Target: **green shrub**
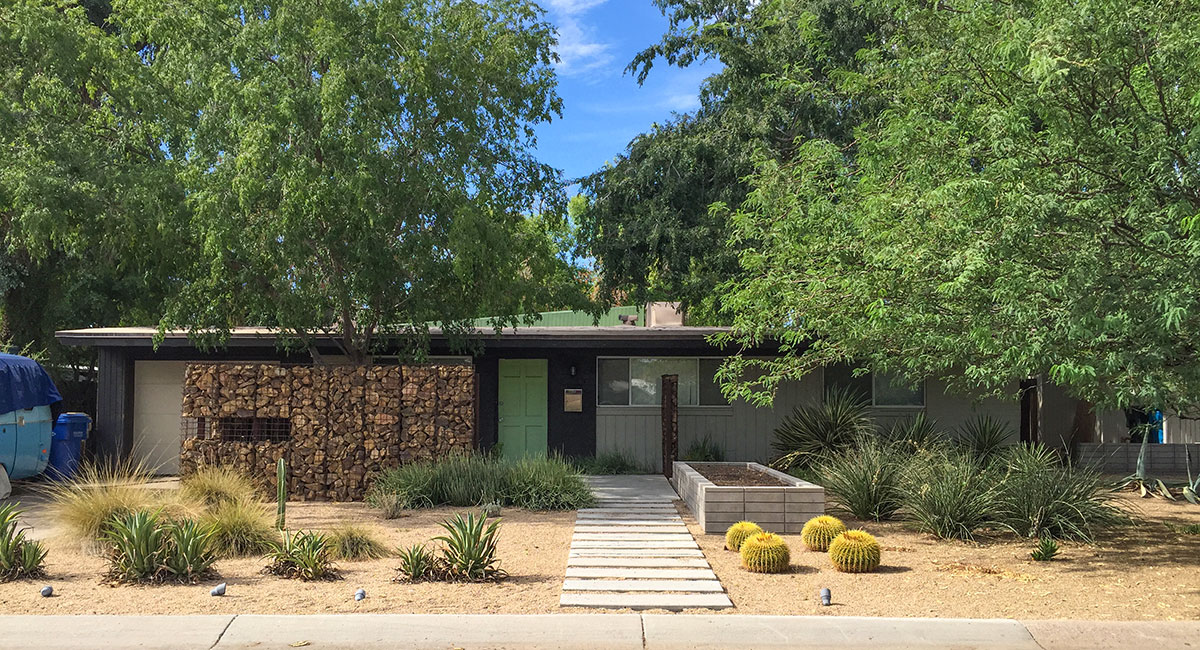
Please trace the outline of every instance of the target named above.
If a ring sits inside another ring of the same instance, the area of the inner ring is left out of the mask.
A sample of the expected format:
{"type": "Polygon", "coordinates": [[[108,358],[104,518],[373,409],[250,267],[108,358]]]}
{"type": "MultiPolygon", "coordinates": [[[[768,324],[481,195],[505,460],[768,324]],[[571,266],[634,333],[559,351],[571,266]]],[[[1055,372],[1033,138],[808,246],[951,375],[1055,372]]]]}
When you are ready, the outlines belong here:
{"type": "Polygon", "coordinates": [[[938,430],[936,421],[927,417],[923,411],[913,417],[896,421],[882,436],[886,440],[895,443],[902,449],[909,451],[926,450],[931,449],[945,442],[945,436],[938,430]]]}
{"type": "Polygon", "coordinates": [[[772,445],[778,455],[773,465],[781,469],[814,464],[821,456],[835,454],[853,446],[857,440],[874,434],[875,426],[869,414],[869,404],[858,394],[846,389],[836,389],[830,391],[821,405],[797,407],[775,430],[772,445]]]}
{"type": "Polygon", "coordinates": [[[838,454],[825,457],[817,466],[818,484],[822,485],[837,506],[849,512],[859,519],[876,521],[893,518],[901,508],[903,499],[905,468],[909,461],[909,456],[899,445],[878,439],[869,438],[860,442],[858,446],[838,454]]]}
{"type": "Polygon", "coordinates": [[[396,581],[407,582],[417,582],[429,577],[435,568],[435,556],[424,545],[416,544],[400,551],[400,565],[397,576],[396,581]]]}
{"type": "Polygon", "coordinates": [[[1006,449],[994,462],[996,473],[1000,474],[993,518],[999,526],[1025,537],[1036,538],[1049,536],[1058,539],[1071,539],[1091,542],[1104,530],[1129,523],[1131,518],[1115,503],[1114,485],[1094,469],[1061,463],[1053,452],[1040,445],[1020,445],[1006,449]]]}
{"type": "Polygon", "coordinates": [[[184,497],[211,507],[227,502],[240,501],[248,501],[257,499],[257,494],[254,486],[246,476],[232,469],[221,467],[204,467],[181,479],[180,490],[184,497]]]}
{"type": "Polygon", "coordinates": [[[254,500],[221,501],[207,510],[199,517],[200,523],[208,527],[212,532],[212,545],[215,552],[222,557],[260,556],[269,551],[272,542],[279,535],[273,527],[271,516],[266,505],[254,500]]]}
{"type": "Polygon", "coordinates": [[[1044,536],[1039,539],[1038,545],[1031,553],[1031,558],[1035,561],[1051,561],[1057,555],[1059,548],[1058,544],[1052,537],[1044,536]]]}
{"type": "Polygon", "coordinates": [[[267,556],[270,563],[265,570],[274,575],[306,581],[331,580],[337,579],[339,575],[332,561],[332,550],[329,538],[321,533],[304,531],[293,532],[283,531],[280,540],[273,542],[267,556]]]}
{"type": "Polygon", "coordinates": [[[500,520],[493,520],[489,523],[484,517],[469,513],[465,515],[459,514],[441,524],[447,533],[434,539],[443,543],[441,569],[447,579],[473,582],[503,579],[506,575],[499,567],[499,562],[496,553],[500,520]]]}
{"type": "Polygon", "coordinates": [[[572,463],[580,473],[590,475],[648,474],[653,473],[651,469],[638,463],[630,457],[619,451],[609,451],[590,457],[573,459],[572,463]]]}
{"type": "Polygon", "coordinates": [[[407,464],[386,471],[377,479],[368,495],[368,501],[376,507],[395,509],[441,506],[473,507],[488,503],[532,509],[559,510],[577,509],[593,503],[592,493],[582,475],[569,463],[558,457],[507,460],[478,455],[454,455],[435,461],[426,461],[407,464]]]}
{"type": "Polygon", "coordinates": [[[0,505],[0,582],[6,582],[17,579],[35,578],[44,575],[44,562],[47,552],[40,542],[27,539],[24,530],[19,528],[18,521],[22,513],[17,503],[0,505]]]}
{"type": "Polygon", "coordinates": [[[722,462],[726,459],[722,448],[712,440],[710,436],[706,435],[701,439],[694,441],[681,456],[681,460],[695,462],[722,462]]]}
{"type": "Polygon", "coordinates": [[[109,578],[119,582],[154,582],[172,579],[182,582],[195,582],[210,574],[216,557],[211,544],[212,531],[193,521],[185,519],[175,524],[162,516],[159,511],[139,510],[128,514],[116,516],[107,525],[102,539],[108,544],[109,578]]]}
{"type": "Polygon", "coordinates": [[[904,480],[904,509],[920,530],[944,539],[972,539],[976,531],[993,523],[998,491],[994,473],[970,455],[956,451],[940,452],[921,452],[907,464],[904,480]]]}
{"type": "Polygon", "coordinates": [[[382,558],[387,553],[385,545],[368,529],[353,525],[343,525],[331,530],[328,534],[333,556],[338,559],[352,561],[382,558]]]}
{"type": "Polygon", "coordinates": [[[1006,448],[1007,443],[1013,436],[1013,430],[1007,425],[988,416],[981,415],[967,422],[957,429],[957,442],[977,460],[981,462],[988,462],[1002,450],[1006,448]]]}
{"type": "Polygon", "coordinates": [[[1190,535],[1200,535],[1200,523],[1193,524],[1189,524],[1177,526],[1172,529],[1179,533],[1190,535]]]}

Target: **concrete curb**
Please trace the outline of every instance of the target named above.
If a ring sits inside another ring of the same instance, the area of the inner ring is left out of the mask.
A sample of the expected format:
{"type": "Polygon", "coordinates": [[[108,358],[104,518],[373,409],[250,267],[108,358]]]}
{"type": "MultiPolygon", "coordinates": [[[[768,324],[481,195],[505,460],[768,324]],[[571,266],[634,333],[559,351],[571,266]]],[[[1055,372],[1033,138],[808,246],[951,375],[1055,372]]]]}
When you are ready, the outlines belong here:
{"type": "Polygon", "coordinates": [[[979,649],[994,650],[1103,650],[1122,648],[1153,648],[1157,650],[1195,650],[1200,647],[1200,622],[1036,621],[952,619],[909,619],[827,616],[779,616],[627,614],[460,615],[351,614],[347,615],[50,616],[0,616],[0,648],[41,650],[134,649],[208,650],[313,648],[367,650],[399,648],[415,650],[484,649],[529,650],[575,648],[614,650],[728,649],[771,650],[783,648],[814,649],[859,647],[922,650],[979,649]]]}

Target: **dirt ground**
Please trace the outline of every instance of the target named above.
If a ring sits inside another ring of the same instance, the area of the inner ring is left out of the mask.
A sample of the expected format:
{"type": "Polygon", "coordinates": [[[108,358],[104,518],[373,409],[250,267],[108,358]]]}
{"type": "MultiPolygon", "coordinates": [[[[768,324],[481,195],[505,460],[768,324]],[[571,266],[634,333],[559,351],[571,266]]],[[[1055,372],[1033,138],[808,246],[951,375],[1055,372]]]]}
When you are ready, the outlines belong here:
{"type": "MultiPolygon", "coordinates": [[[[358,562],[337,562],[344,579],[332,582],[308,583],[261,574],[265,562],[260,558],[218,560],[216,567],[221,577],[196,585],[108,586],[101,579],[107,565],[101,558],[82,553],[78,545],[54,537],[48,538],[47,579],[0,584],[0,614],[206,614],[229,613],[540,613],[556,611],[575,517],[573,512],[537,513],[507,508],[503,513],[498,552],[509,578],[501,583],[475,584],[418,583],[404,584],[390,582],[399,563],[395,558],[358,562]],[[228,582],[226,597],[210,597],[210,588],[220,582],[228,582]],[[54,586],[55,597],[43,599],[38,592],[44,583],[54,586]],[[352,600],[355,589],[364,588],[369,596],[359,603],[352,600]]],[[[348,521],[368,526],[391,547],[423,543],[443,532],[437,524],[462,509],[442,508],[417,511],[401,519],[385,520],[363,504],[289,503],[288,524],[291,529],[323,529],[348,521]]]]}
{"type": "Polygon", "coordinates": [[[941,541],[906,529],[906,524],[863,522],[843,517],[850,528],[862,527],[876,536],[884,549],[881,570],[872,574],[842,574],[833,569],[826,554],[806,551],[798,535],[784,535],[792,551],[792,573],[772,576],[750,573],[741,569],[738,554],[724,550],[721,536],[702,534],[693,518],[684,517],[736,607],[732,612],[750,614],[849,615],[912,617],[999,617],[1025,619],[1200,620],[1200,536],[1173,532],[1166,524],[1200,523],[1200,507],[1157,499],[1137,499],[1123,494],[1120,499],[1144,519],[1140,524],[1090,545],[1062,542],[1058,556],[1052,562],[1034,562],[1028,557],[1034,543],[1006,537],[969,543],[941,541]],[[833,606],[820,607],[819,590],[826,587],[831,590],[833,606]]]}
{"type": "MultiPolygon", "coordinates": [[[[855,575],[836,573],[824,554],[805,551],[798,535],[785,536],[792,550],[793,572],[781,575],[752,574],[741,569],[737,554],[723,550],[723,536],[702,534],[684,508],[685,519],[736,606],[728,614],[780,614],[1113,619],[1200,619],[1200,536],[1173,532],[1166,524],[1200,523],[1200,506],[1121,497],[1145,519],[1142,524],[1092,545],[1063,543],[1058,560],[1042,564],[1027,559],[1033,543],[1006,538],[986,539],[974,544],[939,541],[895,523],[846,522],[874,533],[885,548],[879,573],[855,575]],[[834,606],[820,608],[817,594],[823,586],[832,589],[834,606]]],[[[575,513],[542,513],[505,509],[498,552],[511,578],[498,584],[391,583],[397,559],[339,563],[344,579],[336,582],[304,583],[262,574],[263,559],[219,560],[220,578],[199,585],[111,586],[103,583],[104,561],[57,537],[49,537],[48,579],[0,584],[0,614],[361,613],[551,613],[563,611],[558,605],[575,513]],[[222,580],[229,584],[227,597],[210,598],[209,588],[222,580]],[[37,592],[44,583],[55,586],[55,598],[41,598],[37,592]],[[356,603],[351,596],[361,586],[368,598],[356,603]]],[[[441,532],[438,523],[461,509],[443,508],[419,511],[401,519],[385,520],[362,504],[294,503],[288,507],[288,524],[293,529],[322,529],[347,521],[367,525],[392,547],[427,541],[441,532]]]]}
{"type": "Polygon", "coordinates": [[[693,462],[688,464],[707,479],[719,486],[785,486],[786,484],[778,479],[763,472],[743,466],[736,466],[693,462]]]}

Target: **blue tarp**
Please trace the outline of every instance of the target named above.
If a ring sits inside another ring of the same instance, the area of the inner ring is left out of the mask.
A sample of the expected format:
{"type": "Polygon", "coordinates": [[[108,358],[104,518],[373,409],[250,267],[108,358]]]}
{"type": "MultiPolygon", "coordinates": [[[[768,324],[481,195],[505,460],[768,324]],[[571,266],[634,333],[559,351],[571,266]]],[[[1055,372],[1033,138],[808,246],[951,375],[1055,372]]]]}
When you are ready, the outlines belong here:
{"type": "Polygon", "coordinates": [[[29,358],[8,354],[0,353],[0,413],[33,408],[39,406],[47,406],[62,399],[51,378],[37,362],[29,358]]]}

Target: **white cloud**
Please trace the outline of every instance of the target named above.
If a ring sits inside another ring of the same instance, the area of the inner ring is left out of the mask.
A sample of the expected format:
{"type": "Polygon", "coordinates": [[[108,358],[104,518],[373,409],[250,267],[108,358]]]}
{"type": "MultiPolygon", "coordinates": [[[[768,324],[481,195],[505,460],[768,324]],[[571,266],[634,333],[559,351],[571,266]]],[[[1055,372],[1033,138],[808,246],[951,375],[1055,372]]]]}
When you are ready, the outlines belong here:
{"type": "Polygon", "coordinates": [[[556,69],[561,75],[577,75],[596,70],[612,62],[611,44],[599,40],[594,34],[592,29],[583,22],[583,15],[591,9],[604,3],[607,0],[546,0],[544,4],[557,30],[558,40],[556,51],[560,59],[556,69]]]}

